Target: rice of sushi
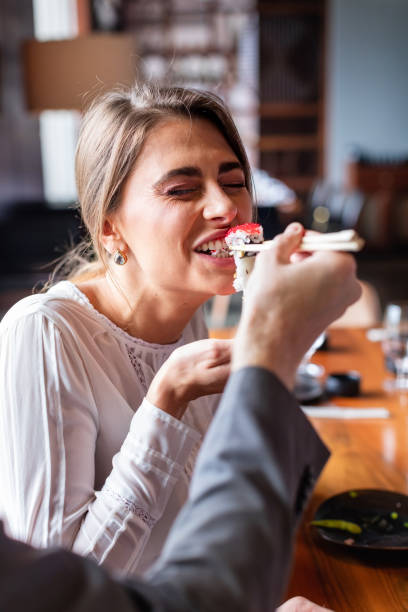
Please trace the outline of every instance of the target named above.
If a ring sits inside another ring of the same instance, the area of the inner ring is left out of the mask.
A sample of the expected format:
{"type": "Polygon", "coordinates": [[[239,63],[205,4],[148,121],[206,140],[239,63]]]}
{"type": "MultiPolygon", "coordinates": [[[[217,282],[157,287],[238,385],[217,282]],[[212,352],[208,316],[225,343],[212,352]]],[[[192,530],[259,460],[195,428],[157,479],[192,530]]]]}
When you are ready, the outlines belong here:
{"type": "Polygon", "coordinates": [[[233,283],[234,288],[236,292],[245,291],[247,281],[254,265],[256,253],[252,252],[245,252],[245,245],[264,242],[263,233],[263,229],[260,224],[252,223],[236,226],[230,229],[225,238],[225,241],[228,246],[242,246],[242,250],[238,251],[234,251],[234,259],[236,266],[236,274],[233,283]]]}

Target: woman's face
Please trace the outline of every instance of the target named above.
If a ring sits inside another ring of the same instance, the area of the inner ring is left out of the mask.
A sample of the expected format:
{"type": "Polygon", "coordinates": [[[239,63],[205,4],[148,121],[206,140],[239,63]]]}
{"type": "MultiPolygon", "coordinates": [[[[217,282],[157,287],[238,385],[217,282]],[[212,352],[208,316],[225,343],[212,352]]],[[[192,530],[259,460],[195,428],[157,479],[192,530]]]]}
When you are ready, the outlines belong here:
{"type": "Polygon", "coordinates": [[[231,294],[235,265],[232,257],[215,257],[203,251],[203,247],[212,251],[221,245],[208,245],[209,242],[222,241],[228,229],[232,226],[250,221],[252,214],[252,201],[246,185],[243,169],[236,156],[221,134],[211,122],[200,119],[173,118],[159,124],[149,133],[135,166],[125,186],[120,206],[110,220],[115,224],[127,246],[127,273],[132,273],[136,283],[157,291],[189,295],[198,293],[204,300],[213,294],[231,294]]]}

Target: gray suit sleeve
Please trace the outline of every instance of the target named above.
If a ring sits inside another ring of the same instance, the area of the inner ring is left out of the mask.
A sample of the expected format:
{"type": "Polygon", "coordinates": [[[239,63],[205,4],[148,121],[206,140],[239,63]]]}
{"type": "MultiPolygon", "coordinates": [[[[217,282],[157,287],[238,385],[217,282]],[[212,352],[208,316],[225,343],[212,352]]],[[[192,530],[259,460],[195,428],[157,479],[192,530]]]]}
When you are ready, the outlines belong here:
{"type": "Polygon", "coordinates": [[[251,612],[272,610],[278,605],[287,581],[296,526],[315,481],[328,457],[328,452],[293,397],[273,374],[260,368],[246,368],[231,375],[222,401],[201,450],[192,483],[189,501],[180,514],[171,532],[159,561],[147,577],[168,612],[224,612],[228,610],[251,612]]]}

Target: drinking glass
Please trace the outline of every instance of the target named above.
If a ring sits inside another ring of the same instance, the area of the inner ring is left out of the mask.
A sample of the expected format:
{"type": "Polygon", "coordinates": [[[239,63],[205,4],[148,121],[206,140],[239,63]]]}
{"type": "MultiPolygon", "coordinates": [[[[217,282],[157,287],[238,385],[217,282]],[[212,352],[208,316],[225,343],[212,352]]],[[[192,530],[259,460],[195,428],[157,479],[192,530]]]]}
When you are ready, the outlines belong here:
{"type": "Polygon", "coordinates": [[[294,392],[295,395],[300,402],[316,401],[323,394],[323,388],[321,378],[324,373],[324,368],[317,364],[311,363],[310,359],[313,355],[322,345],[327,337],[324,331],[314,342],[305,354],[298,368],[295,381],[294,392]]]}
{"type": "Polygon", "coordinates": [[[300,364],[298,369],[298,373],[303,374],[309,374],[315,372],[314,368],[308,367],[311,365],[316,365],[310,363],[310,361],[315,352],[323,345],[326,339],[326,332],[322,332],[316,339],[311,346],[306,352],[300,364]]]}
{"type": "Polygon", "coordinates": [[[408,342],[406,345],[406,351],[404,356],[397,360],[396,365],[397,370],[396,371],[396,376],[395,385],[398,391],[408,393],[408,342]]]}
{"type": "Polygon", "coordinates": [[[384,388],[389,391],[402,390],[407,387],[407,381],[403,379],[408,379],[408,302],[403,302],[395,302],[387,304],[385,309],[383,322],[384,332],[384,338],[382,344],[386,369],[395,376],[384,381],[384,388]]]}

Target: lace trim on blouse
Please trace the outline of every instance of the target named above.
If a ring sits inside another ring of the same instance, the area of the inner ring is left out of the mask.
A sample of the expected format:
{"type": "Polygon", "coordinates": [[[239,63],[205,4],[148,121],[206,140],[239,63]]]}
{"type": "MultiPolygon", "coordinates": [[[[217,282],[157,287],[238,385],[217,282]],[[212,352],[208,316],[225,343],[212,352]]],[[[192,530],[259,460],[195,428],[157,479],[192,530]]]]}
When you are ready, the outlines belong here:
{"type": "Polygon", "coordinates": [[[139,506],[133,502],[123,497],[109,487],[105,487],[104,492],[106,492],[117,501],[120,501],[126,509],[142,520],[151,530],[156,522],[152,515],[146,511],[143,507],[139,506]]]}
{"type": "Polygon", "coordinates": [[[127,352],[131,363],[136,373],[138,379],[144,391],[144,394],[146,394],[148,390],[148,385],[142,368],[137,355],[136,348],[133,346],[126,345],[127,352]]]}

